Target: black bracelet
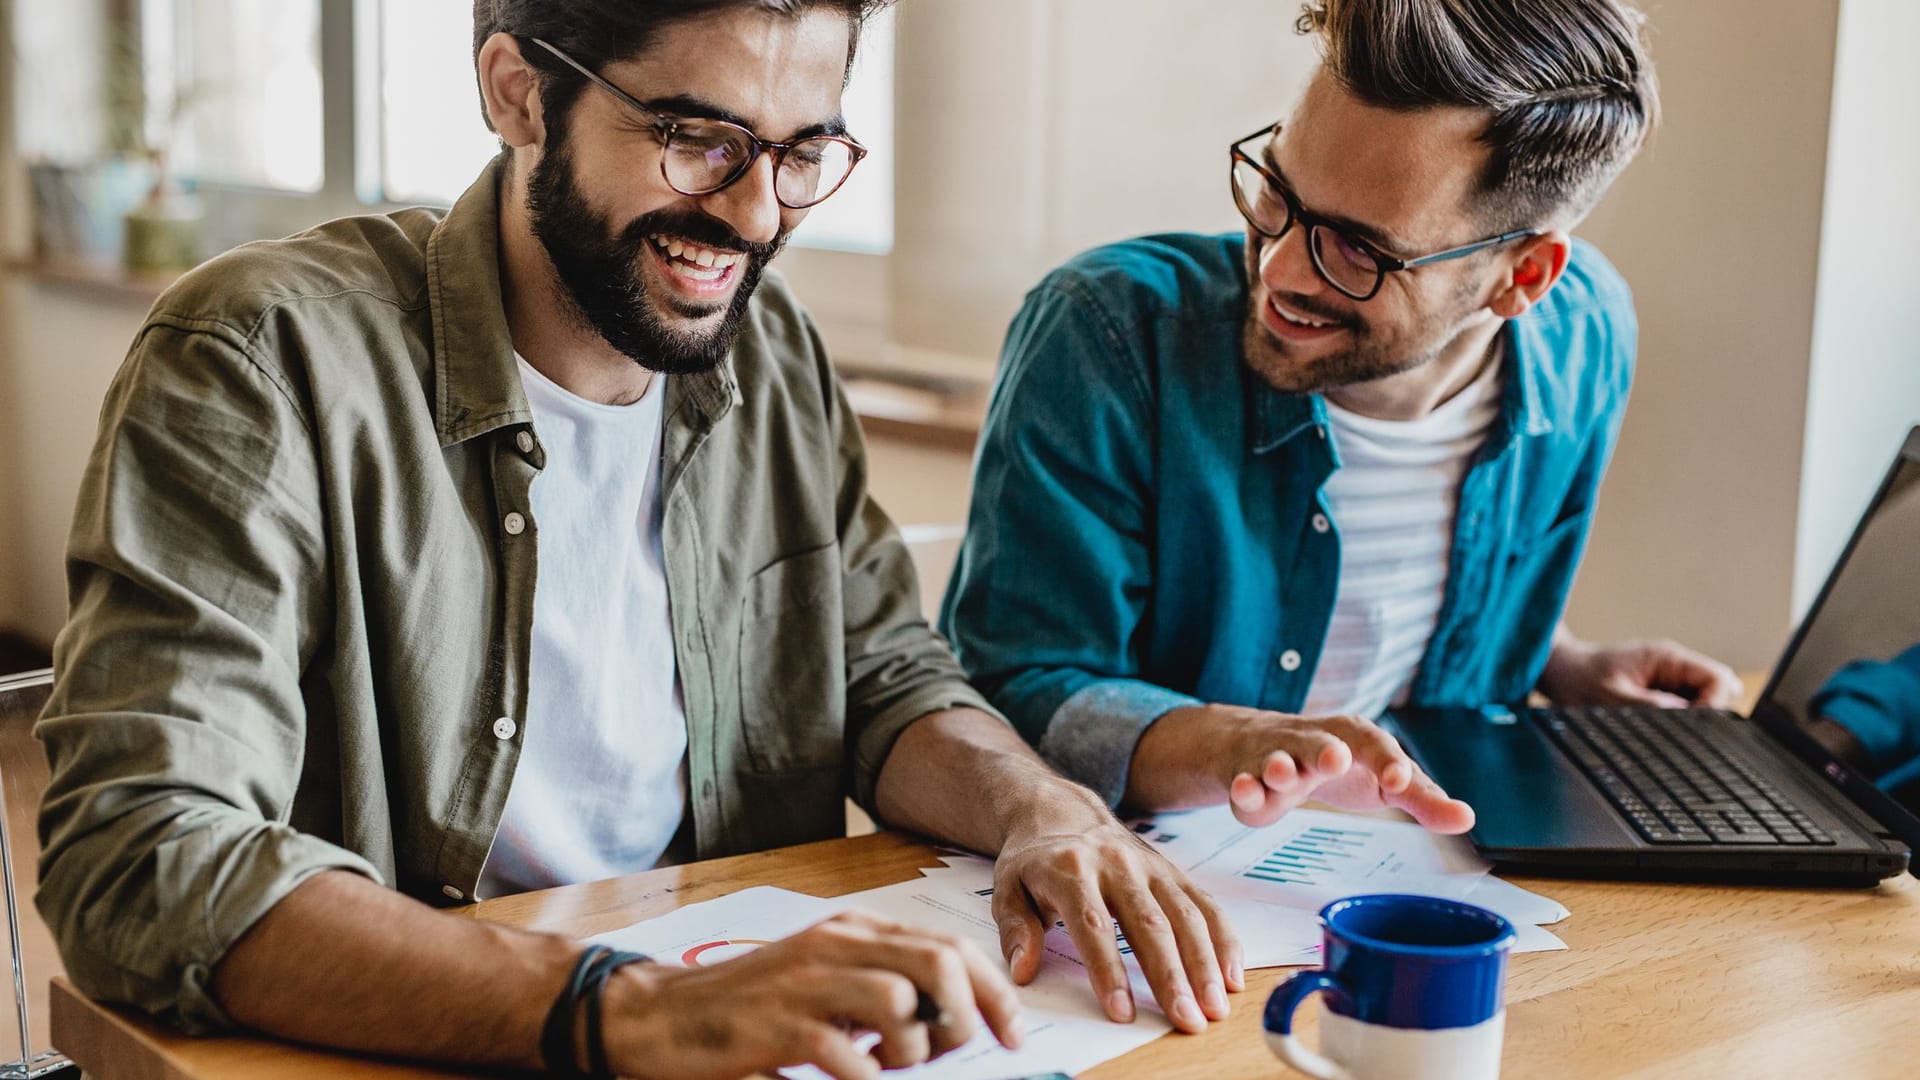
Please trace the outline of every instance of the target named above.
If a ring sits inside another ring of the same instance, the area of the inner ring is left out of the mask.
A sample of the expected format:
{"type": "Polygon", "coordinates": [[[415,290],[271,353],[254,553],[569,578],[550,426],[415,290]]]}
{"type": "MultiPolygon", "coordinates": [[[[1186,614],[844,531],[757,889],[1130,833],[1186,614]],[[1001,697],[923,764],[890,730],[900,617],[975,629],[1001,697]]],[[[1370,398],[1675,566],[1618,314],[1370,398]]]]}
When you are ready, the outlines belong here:
{"type": "Polygon", "coordinates": [[[590,1074],[596,1080],[615,1080],[606,1052],[602,1022],[603,992],[606,984],[617,969],[632,963],[651,963],[652,959],[648,955],[633,952],[613,951],[603,957],[595,964],[586,988],[586,1002],[587,1006],[586,1029],[590,1074]]]}
{"type": "Polygon", "coordinates": [[[540,1046],[543,1063],[548,1074],[563,1077],[580,1077],[586,1075],[580,1070],[574,1040],[574,1018],[590,972],[613,950],[604,945],[591,945],[578,957],[561,991],[550,1008],[543,1025],[540,1046]]]}

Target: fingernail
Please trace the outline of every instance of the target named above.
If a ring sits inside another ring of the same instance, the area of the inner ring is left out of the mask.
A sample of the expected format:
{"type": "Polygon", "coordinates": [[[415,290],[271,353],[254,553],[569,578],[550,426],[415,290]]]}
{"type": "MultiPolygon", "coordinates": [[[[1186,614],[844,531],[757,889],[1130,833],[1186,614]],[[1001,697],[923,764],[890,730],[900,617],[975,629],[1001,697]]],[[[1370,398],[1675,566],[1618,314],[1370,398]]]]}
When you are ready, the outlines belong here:
{"type": "Polygon", "coordinates": [[[1127,1023],[1134,1019],[1134,1004],[1131,994],[1125,990],[1116,990],[1109,993],[1106,998],[1106,1011],[1110,1018],[1116,1022],[1127,1023]]]}
{"type": "Polygon", "coordinates": [[[1204,988],[1202,993],[1204,1000],[1206,1011],[1215,1018],[1224,1018],[1229,1011],[1229,1004],[1225,990],[1219,983],[1209,983],[1204,988]]]}
{"type": "Polygon", "coordinates": [[[1178,1027],[1194,1030],[1203,1030],[1207,1025],[1207,1021],[1192,997],[1183,995],[1175,1000],[1171,1018],[1178,1027]]]}
{"type": "Polygon", "coordinates": [[[1229,981],[1238,989],[1245,989],[1245,975],[1243,962],[1237,958],[1230,962],[1229,981]]]}
{"type": "Polygon", "coordinates": [[[1010,971],[1017,971],[1019,968],[1025,954],[1025,947],[1022,945],[1015,945],[1008,955],[1008,962],[1010,971]]]}

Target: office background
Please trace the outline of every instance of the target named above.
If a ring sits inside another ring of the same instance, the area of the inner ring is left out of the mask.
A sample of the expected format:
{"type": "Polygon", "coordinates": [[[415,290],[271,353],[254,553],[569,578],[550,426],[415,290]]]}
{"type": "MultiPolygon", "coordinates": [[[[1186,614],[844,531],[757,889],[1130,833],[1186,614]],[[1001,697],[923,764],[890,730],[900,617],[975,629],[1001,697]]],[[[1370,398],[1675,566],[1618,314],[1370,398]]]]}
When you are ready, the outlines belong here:
{"type": "MultiPolygon", "coordinates": [[[[1920,74],[1909,48],[1920,36],[1920,4],[1907,0],[1645,0],[1665,104],[1664,127],[1580,233],[1602,246],[1635,288],[1642,325],[1639,379],[1571,616],[1588,637],[1673,635],[1748,670],[1765,667],[1819,582],[1920,405],[1920,74]]],[[[110,269],[111,251],[48,258],[41,187],[49,165],[94,169],[117,146],[170,141],[174,164],[199,170],[208,246],[285,232],[375,202],[444,197],[452,176],[471,175],[486,146],[466,57],[469,5],[462,0],[0,0],[0,555],[0,631],[44,646],[64,619],[63,539],[103,393],[154,294],[151,283],[110,269]],[[197,44],[203,66],[225,57],[224,80],[185,80],[180,71],[197,44]],[[130,86],[146,93],[138,118],[124,115],[130,86]],[[186,107],[156,105],[183,84],[186,107]]],[[[906,0],[855,78],[854,130],[879,150],[836,220],[813,223],[782,263],[849,367],[936,377],[949,393],[990,380],[999,339],[1021,296],[1048,268],[1087,246],[1154,230],[1235,228],[1225,180],[1227,143],[1284,113],[1315,62],[1311,42],[1294,35],[1295,0],[906,0]]],[[[952,442],[875,428],[875,489],[903,524],[955,523],[964,517],[969,456],[952,442]]]]}

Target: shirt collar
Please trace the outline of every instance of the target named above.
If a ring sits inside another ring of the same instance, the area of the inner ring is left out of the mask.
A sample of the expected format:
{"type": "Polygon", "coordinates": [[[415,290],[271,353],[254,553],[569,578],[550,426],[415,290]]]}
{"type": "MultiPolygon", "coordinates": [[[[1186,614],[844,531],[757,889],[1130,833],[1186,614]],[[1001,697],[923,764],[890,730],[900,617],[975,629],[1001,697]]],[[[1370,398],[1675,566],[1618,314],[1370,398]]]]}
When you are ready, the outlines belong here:
{"type": "MultiPolygon", "coordinates": [[[[1502,329],[1505,339],[1501,412],[1489,437],[1492,445],[1502,448],[1518,434],[1537,436],[1552,433],[1555,425],[1541,406],[1544,395],[1541,344],[1522,320],[1510,320],[1502,329]]],[[[1253,413],[1249,427],[1252,453],[1265,454],[1310,430],[1322,430],[1326,421],[1325,401],[1320,395],[1295,394],[1276,390],[1242,361],[1243,377],[1251,389],[1253,413]]]]}
{"type": "MultiPolygon", "coordinates": [[[[506,159],[496,157],[432,232],[427,245],[427,272],[433,332],[438,436],[443,449],[509,425],[530,424],[533,418],[518,371],[503,303],[500,261],[500,211],[506,159]]],[[[731,355],[714,371],[669,380],[666,408],[670,417],[684,404],[691,406],[710,425],[741,400],[731,355]]]]}

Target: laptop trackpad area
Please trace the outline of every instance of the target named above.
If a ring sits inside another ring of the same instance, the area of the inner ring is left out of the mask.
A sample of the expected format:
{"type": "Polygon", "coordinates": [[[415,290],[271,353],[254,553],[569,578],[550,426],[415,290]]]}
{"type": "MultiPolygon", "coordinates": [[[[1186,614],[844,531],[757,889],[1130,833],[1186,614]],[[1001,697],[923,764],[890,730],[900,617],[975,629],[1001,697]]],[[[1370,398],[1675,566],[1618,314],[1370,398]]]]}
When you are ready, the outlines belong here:
{"type": "Polygon", "coordinates": [[[1475,844],[1490,855],[1544,848],[1639,850],[1643,843],[1579,771],[1530,721],[1503,707],[1477,709],[1397,710],[1381,721],[1439,785],[1474,808],[1478,822],[1470,835],[1475,844]]]}

